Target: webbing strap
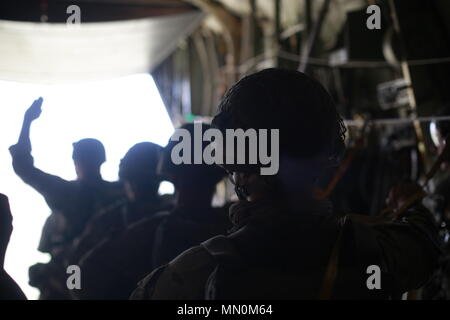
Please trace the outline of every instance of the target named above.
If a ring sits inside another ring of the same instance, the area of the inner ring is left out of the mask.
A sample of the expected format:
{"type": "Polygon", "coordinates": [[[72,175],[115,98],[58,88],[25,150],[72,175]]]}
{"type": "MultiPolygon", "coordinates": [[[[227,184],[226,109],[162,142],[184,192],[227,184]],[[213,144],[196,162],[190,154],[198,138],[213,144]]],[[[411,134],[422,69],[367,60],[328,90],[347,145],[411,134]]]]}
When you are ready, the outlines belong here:
{"type": "Polygon", "coordinates": [[[327,267],[324,275],[322,284],[320,292],[318,298],[320,300],[328,300],[331,298],[333,291],[335,282],[337,277],[339,260],[339,255],[344,231],[344,227],[347,220],[347,216],[345,216],[342,221],[341,225],[335,245],[333,247],[327,267]]]}

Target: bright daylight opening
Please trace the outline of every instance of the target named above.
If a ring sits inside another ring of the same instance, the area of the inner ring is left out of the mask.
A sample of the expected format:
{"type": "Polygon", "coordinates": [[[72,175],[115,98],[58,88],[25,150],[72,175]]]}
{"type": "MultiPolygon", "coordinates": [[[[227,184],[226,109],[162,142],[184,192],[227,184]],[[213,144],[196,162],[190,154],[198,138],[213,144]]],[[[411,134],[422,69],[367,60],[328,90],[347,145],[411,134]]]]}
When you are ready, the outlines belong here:
{"type": "MultiPolygon", "coordinates": [[[[34,122],[31,129],[31,139],[36,167],[46,172],[71,180],[76,178],[72,157],[72,143],[83,138],[91,137],[99,139],[105,146],[107,154],[107,161],[102,168],[103,177],[110,181],[117,180],[119,162],[129,148],[136,143],[146,141],[153,142],[165,146],[174,129],[152,78],[149,74],[140,74],[107,81],[76,84],[52,85],[40,85],[0,81],[0,125],[1,129],[0,152],[0,166],[1,170],[0,191],[9,197],[14,219],[14,228],[7,254],[5,269],[19,284],[29,299],[37,299],[39,290],[28,286],[28,267],[38,262],[47,262],[50,258],[45,254],[38,252],[37,248],[43,224],[50,211],[42,196],[21,181],[13,172],[8,147],[17,142],[24,113],[34,100],[40,96],[44,98],[41,117],[34,122]]],[[[173,193],[173,186],[167,183],[161,186],[160,193],[173,193]]]]}

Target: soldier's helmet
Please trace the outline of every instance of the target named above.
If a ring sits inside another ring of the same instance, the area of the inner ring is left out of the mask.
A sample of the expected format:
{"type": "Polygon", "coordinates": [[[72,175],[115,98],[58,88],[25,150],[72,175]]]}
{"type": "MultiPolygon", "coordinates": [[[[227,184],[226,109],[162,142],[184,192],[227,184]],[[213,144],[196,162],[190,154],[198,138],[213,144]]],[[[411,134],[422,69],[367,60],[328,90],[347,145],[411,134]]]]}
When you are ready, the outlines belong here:
{"type": "Polygon", "coordinates": [[[99,140],[91,138],[87,138],[85,139],[81,139],[80,141],[73,143],[73,152],[72,159],[84,165],[95,166],[99,166],[106,161],[106,156],[105,149],[103,145],[99,140]]]}
{"type": "Polygon", "coordinates": [[[119,166],[119,180],[128,180],[140,186],[152,185],[161,181],[156,173],[157,167],[163,148],[155,143],[147,142],[143,142],[133,145],[122,159],[119,166]]]}
{"type": "MultiPolygon", "coordinates": [[[[200,126],[200,124],[186,123],[176,130],[187,130],[188,134],[191,138],[189,143],[190,147],[189,162],[177,164],[172,160],[172,152],[174,148],[179,142],[171,139],[163,150],[157,172],[165,179],[174,183],[176,179],[195,179],[196,182],[203,183],[214,184],[219,182],[226,175],[226,171],[216,165],[208,164],[202,161],[196,164],[195,161],[195,152],[197,151],[194,145],[196,134],[195,125],[200,126]]],[[[200,133],[202,139],[204,132],[211,128],[211,125],[202,122],[200,133]]],[[[206,147],[211,144],[211,142],[202,140],[202,144],[200,152],[202,156],[206,147]]]]}
{"type": "MultiPolygon", "coordinates": [[[[245,130],[250,128],[259,129],[279,129],[279,155],[286,154],[294,158],[316,157],[325,167],[337,165],[340,160],[345,149],[344,139],[346,130],[342,120],[331,97],[324,87],[317,81],[298,71],[271,68],[247,76],[241,79],[227,91],[219,104],[217,114],[212,121],[212,125],[222,131],[241,128],[245,130]]],[[[239,172],[256,172],[260,167],[249,165],[228,165],[223,165],[228,171],[239,172]]]]}

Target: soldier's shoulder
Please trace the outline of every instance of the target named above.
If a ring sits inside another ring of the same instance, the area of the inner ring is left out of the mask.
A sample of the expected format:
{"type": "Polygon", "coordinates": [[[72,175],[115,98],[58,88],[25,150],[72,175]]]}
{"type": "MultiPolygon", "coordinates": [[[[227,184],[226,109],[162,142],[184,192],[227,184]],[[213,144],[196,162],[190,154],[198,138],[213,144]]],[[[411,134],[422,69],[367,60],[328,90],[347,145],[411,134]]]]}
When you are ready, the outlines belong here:
{"type": "Polygon", "coordinates": [[[139,283],[137,288],[131,298],[134,299],[155,299],[159,300],[172,299],[201,299],[204,294],[204,287],[207,280],[215,265],[214,261],[207,251],[202,246],[196,246],[185,251],[167,264],[156,269],[139,283]]]}

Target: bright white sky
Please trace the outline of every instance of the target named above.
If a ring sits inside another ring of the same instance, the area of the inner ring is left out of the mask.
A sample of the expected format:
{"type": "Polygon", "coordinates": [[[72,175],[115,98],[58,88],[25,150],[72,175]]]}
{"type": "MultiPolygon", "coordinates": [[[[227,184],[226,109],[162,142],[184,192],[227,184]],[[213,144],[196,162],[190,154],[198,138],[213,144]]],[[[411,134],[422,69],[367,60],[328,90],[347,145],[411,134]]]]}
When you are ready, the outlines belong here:
{"type": "MultiPolygon", "coordinates": [[[[6,270],[19,284],[29,299],[38,298],[38,291],[28,285],[28,268],[35,263],[48,261],[49,257],[36,250],[43,224],[50,211],[42,197],[31,188],[24,184],[13,172],[8,147],[17,142],[24,112],[39,95],[44,98],[41,117],[34,122],[31,129],[31,138],[35,163],[38,168],[66,179],[75,179],[75,172],[72,160],[72,143],[86,137],[98,138],[106,147],[107,161],[102,168],[104,179],[112,181],[117,179],[119,161],[130,147],[139,142],[150,141],[165,146],[174,129],[151,76],[147,74],[140,74],[112,80],[79,84],[49,85],[39,85],[0,81],[0,126],[1,130],[0,149],[0,191],[9,197],[14,219],[14,229],[6,258],[6,270]]],[[[170,186],[165,185],[165,191],[170,192],[170,186]]]]}

